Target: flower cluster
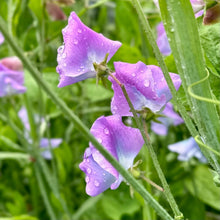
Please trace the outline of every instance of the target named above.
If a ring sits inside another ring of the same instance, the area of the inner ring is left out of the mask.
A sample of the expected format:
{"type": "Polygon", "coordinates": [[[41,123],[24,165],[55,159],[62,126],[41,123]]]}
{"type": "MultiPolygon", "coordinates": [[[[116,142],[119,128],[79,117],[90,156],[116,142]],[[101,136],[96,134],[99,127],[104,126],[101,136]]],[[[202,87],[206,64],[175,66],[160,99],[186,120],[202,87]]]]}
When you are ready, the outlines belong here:
{"type": "MultiPolygon", "coordinates": [[[[128,104],[121,89],[120,84],[123,84],[134,107],[137,112],[147,109],[156,114],[162,110],[170,100],[172,96],[162,72],[159,67],[151,65],[146,65],[141,62],[134,64],[119,62],[114,62],[115,73],[112,73],[106,66],[106,64],[121,46],[120,42],[110,40],[90,29],[81,22],[76,13],[72,12],[68,20],[68,24],[63,30],[64,45],[58,48],[57,62],[58,61],[57,71],[60,75],[60,79],[58,87],[66,86],[88,78],[97,77],[108,75],[114,91],[114,96],[111,103],[112,116],[102,116],[95,121],[90,131],[96,138],[119,162],[126,170],[132,167],[134,159],[139,152],[144,142],[139,130],[135,128],[125,126],[122,121],[122,116],[133,116],[131,112],[128,104]]],[[[106,160],[94,146],[90,143],[84,154],[83,162],[79,166],[82,171],[86,173],[86,193],[94,197],[109,188],[116,189],[120,184],[123,179],[116,169],[106,160]]],[[[179,75],[170,72],[170,76],[177,91],[182,83],[181,82],[179,75]]]]}
{"type": "MultiPolygon", "coordinates": [[[[49,160],[53,158],[49,149],[58,147],[62,142],[62,139],[58,138],[49,139],[45,138],[41,138],[39,143],[39,147],[45,149],[41,154],[44,158],[49,160]]],[[[25,130],[24,136],[25,136],[29,143],[32,143],[32,140],[29,133],[30,133],[30,127],[27,111],[23,106],[18,113],[18,115],[24,126],[25,130]]],[[[40,125],[45,124],[45,120],[44,119],[39,117],[39,115],[34,115],[34,120],[36,124],[40,125]]]]}

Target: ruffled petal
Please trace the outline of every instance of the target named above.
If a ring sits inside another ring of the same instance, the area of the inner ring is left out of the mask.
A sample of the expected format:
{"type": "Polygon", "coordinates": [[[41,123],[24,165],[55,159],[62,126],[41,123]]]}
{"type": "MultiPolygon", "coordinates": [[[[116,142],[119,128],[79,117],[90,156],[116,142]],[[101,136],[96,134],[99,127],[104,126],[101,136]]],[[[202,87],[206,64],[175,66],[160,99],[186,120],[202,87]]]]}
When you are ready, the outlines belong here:
{"type": "Polygon", "coordinates": [[[106,38],[101,34],[95,32],[83,24],[78,17],[75,12],[72,12],[70,16],[68,21],[68,25],[62,30],[64,41],[64,45],[58,48],[58,55],[57,60],[58,62],[57,71],[60,75],[60,82],[58,87],[63,87],[79,81],[83,80],[87,78],[95,77],[96,75],[93,65],[94,62],[99,63],[103,61],[107,53],[109,54],[107,62],[109,61],[113,55],[114,55],[121,45],[121,43],[117,41],[113,41],[106,38]]]}
{"type": "Polygon", "coordinates": [[[82,163],[79,164],[79,168],[84,172],[85,172],[86,176],[85,181],[86,179],[86,193],[91,196],[96,196],[101,193],[110,188],[111,184],[115,182],[116,178],[111,174],[104,169],[100,167],[98,163],[94,160],[92,155],[91,153],[91,149],[89,148],[87,148],[84,155],[84,159],[82,163]]]}
{"type": "MultiPolygon", "coordinates": [[[[120,116],[116,115],[106,117],[102,116],[96,120],[91,129],[91,132],[104,147],[114,156],[125,169],[131,168],[134,159],[140,150],[144,143],[141,135],[139,130],[137,129],[125,126],[122,121],[120,116]]],[[[94,159],[102,168],[106,170],[110,173],[117,178],[119,178],[119,174],[117,170],[91,145],[92,154],[94,159]]]]}
{"type": "MultiPolygon", "coordinates": [[[[125,87],[127,91],[129,97],[136,110],[141,110],[146,107],[152,110],[150,111],[156,112],[160,111],[163,106],[172,98],[172,96],[161,70],[159,67],[151,65],[148,66],[141,62],[135,64],[131,64],[120,62],[115,62],[114,64],[116,73],[113,73],[116,77],[125,87]]],[[[112,83],[112,87],[114,91],[114,96],[111,105],[111,109],[113,114],[118,114],[122,116],[132,116],[130,109],[126,100],[123,94],[119,85],[115,81],[111,76],[109,79],[112,83]]],[[[179,75],[173,73],[169,73],[177,90],[181,86],[181,81],[179,75]]]]}

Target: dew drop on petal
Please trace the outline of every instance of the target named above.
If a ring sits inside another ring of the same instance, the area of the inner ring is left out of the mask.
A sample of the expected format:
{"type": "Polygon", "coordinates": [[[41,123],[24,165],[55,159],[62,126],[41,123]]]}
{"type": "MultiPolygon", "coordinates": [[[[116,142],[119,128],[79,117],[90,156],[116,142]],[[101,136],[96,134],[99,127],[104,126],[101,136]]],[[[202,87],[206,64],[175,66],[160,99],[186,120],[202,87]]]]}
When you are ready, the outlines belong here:
{"type": "Polygon", "coordinates": [[[92,171],[91,168],[87,168],[87,173],[90,174],[91,174],[92,171]]]}
{"type": "Polygon", "coordinates": [[[144,86],[147,87],[149,86],[149,80],[145,80],[144,82],[144,86]]]}
{"type": "Polygon", "coordinates": [[[90,179],[88,176],[86,176],[85,181],[88,183],[90,179]]]}
{"type": "Polygon", "coordinates": [[[74,39],[73,42],[76,46],[78,44],[78,40],[76,39],[74,39]]]}
{"type": "Polygon", "coordinates": [[[58,49],[58,53],[63,53],[64,49],[64,45],[60,46],[58,49]]]}
{"type": "Polygon", "coordinates": [[[101,138],[97,138],[98,142],[101,143],[102,143],[102,139],[101,138]]]}
{"type": "Polygon", "coordinates": [[[68,65],[65,63],[63,63],[63,66],[66,67],[68,65]]]}
{"type": "Polygon", "coordinates": [[[109,134],[109,132],[108,128],[105,128],[104,131],[105,134],[109,134]]]}
{"type": "Polygon", "coordinates": [[[82,33],[82,30],[80,29],[78,29],[78,33],[82,33]]]}
{"type": "Polygon", "coordinates": [[[62,56],[63,59],[66,58],[66,53],[63,53],[62,56]]]}
{"type": "Polygon", "coordinates": [[[90,161],[89,158],[86,159],[87,163],[91,162],[90,161]]]}
{"type": "Polygon", "coordinates": [[[132,76],[135,77],[137,75],[134,73],[132,73],[132,76]]]}
{"type": "Polygon", "coordinates": [[[96,180],[95,179],[94,184],[96,187],[99,187],[100,183],[96,180]]]}

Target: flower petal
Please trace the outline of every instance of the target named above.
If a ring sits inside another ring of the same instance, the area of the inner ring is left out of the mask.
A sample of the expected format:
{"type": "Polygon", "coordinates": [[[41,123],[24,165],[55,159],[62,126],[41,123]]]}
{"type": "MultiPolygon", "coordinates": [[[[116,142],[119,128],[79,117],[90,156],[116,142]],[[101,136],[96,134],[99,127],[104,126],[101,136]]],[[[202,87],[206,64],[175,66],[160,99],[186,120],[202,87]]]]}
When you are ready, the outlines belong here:
{"type": "MultiPolygon", "coordinates": [[[[116,77],[125,87],[127,91],[129,97],[136,110],[141,110],[145,107],[149,108],[154,112],[158,112],[172,97],[171,93],[165,80],[162,72],[160,68],[152,65],[148,65],[148,66],[141,62],[135,64],[131,64],[120,62],[115,62],[114,64],[116,73],[113,73],[116,77]]],[[[118,114],[122,116],[132,116],[129,106],[122,92],[121,88],[115,81],[111,76],[109,79],[112,83],[112,87],[114,91],[114,96],[111,105],[111,109],[113,114],[118,114]]],[[[172,79],[177,90],[180,87],[181,83],[180,77],[176,74],[170,73],[172,79]]]]}
{"type": "Polygon", "coordinates": [[[0,31],[0,46],[4,41],[4,37],[0,31]]]}
{"type": "Polygon", "coordinates": [[[200,149],[198,145],[194,139],[193,137],[189,137],[191,138],[175,143],[168,146],[169,150],[170,150],[179,154],[178,159],[181,161],[186,161],[190,159],[191,157],[195,157],[199,159],[200,161],[204,163],[207,162],[206,158],[205,158],[200,149]]]}
{"type": "MultiPolygon", "coordinates": [[[[40,141],[40,147],[43,148],[49,148],[51,145],[51,148],[56,148],[62,143],[62,139],[58,138],[51,139],[43,138],[40,141]]],[[[52,159],[52,155],[50,151],[51,150],[46,150],[42,152],[41,151],[41,155],[46,159],[50,160],[52,159]]]]}
{"type": "Polygon", "coordinates": [[[164,109],[161,113],[162,115],[163,113],[165,117],[161,117],[157,118],[161,123],[162,124],[158,123],[152,121],[151,124],[151,129],[156,133],[160,135],[167,135],[168,131],[168,127],[171,125],[177,126],[178,125],[184,123],[183,119],[173,110],[173,105],[171,103],[167,103],[164,109]]]}
{"type": "Polygon", "coordinates": [[[79,81],[83,80],[87,78],[95,77],[96,75],[93,65],[94,62],[99,63],[103,61],[107,53],[109,54],[107,62],[113,56],[121,45],[121,43],[117,41],[113,41],[106,38],[101,34],[95,32],[83,24],[78,17],[75,12],[72,12],[69,18],[67,26],[63,30],[64,45],[58,48],[58,55],[57,60],[58,62],[57,71],[60,75],[61,80],[58,87],[66,86],[79,81]]]}
{"type": "Polygon", "coordinates": [[[85,179],[87,184],[86,185],[86,193],[91,196],[95,196],[110,188],[111,184],[115,182],[116,178],[111,174],[104,169],[100,167],[98,163],[93,159],[90,148],[87,148],[84,155],[84,159],[82,163],[80,163],[79,168],[86,174],[86,178],[85,179]]]}
{"type": "Polygon", "coordinates": [[[21,71],[17,71],[11,70],[6,67],[2,64],[0,62],[0,97],[2,97],[8,95],[23,93],[27,90],[26,89],[23,85],[24,83],[24,73],[21,71]]]}
{"type": "Polygon", "coordinates": [[[157,27],[157,44],[160,50],[160,51],[163,55],[167,56],[171,54],[171,50],[168,40],[164,27],[163,23],[161,22],[160,22],[157,27]]]}
{"type": "MultiPolygon", "coordinates": [[[[129,168],[133,165],[133,161],[136,156],[139,152],[144,143],[141,135],[139,130],[137,129],[125,126],[122,121],[120,116],[116,115],[106,117],[102,116],[96,120],[91,129],[91,132],[102,145],[114,156],[125,169],[129,168]]],[[[95,161],[104,169],[110,173],[117,178],[121,179],[117,170],[96,150],[92,144],[90,144],[92,155],[95,161]]],[[[119,185],[120,183],[116,184],[119,185]]]]}

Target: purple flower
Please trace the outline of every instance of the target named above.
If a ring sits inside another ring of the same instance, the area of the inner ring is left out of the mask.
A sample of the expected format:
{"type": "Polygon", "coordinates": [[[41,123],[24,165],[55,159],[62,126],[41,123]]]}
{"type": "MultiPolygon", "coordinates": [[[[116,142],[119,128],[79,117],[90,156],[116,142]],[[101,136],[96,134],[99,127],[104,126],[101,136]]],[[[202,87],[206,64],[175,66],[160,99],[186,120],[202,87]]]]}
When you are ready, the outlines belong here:
{"type": "Polygon", "coordinates": [[[26,88],[24,86],[24,73],[22,70],[22,65],[20,60],[16,57],[10,57],[0,60],[0,97],[1,97],[14,94],[24,93],[26,90],[26,88]]]}
{"type": "Polygon", "coordinates": [[[157,123],[153,121],[151,123],[151,129],[156,133],[160,135],[167,135],[169,126],[172,125],[176,126],[185,122],[183,120],[176,112],[173,111],[173,105],[171,103],[167,103],[163,111],[161,113],[166,117],[160,117],[156,119],[162,123],[157,123]]]}
{"type": "MultiPolygon", "coordinates": [[[[144,142],[141,135],[139,130],[137,129],[125,126],[121,120],[121,116],[116,115],[106,117],[102,116],[95,121],[91,129],[91,132],[102,145],[117,159],[122,166],[126,169],[130,168],[133,164],[134,159],[139,152],[144,142]]],[[[80,169],[86,174],[86,191],[88,195],[92,196],[96,196],[104,191],[109,188],[114,189],[118,188],[123,178],[118,172],[102,155],[90,142],[89,148],[87,148],[84,154],[84,158],[83,162],[79,164],[80,169]]]]}
{"type": "Polygon", "coordinates": [[[204,0],[190,0],[194,13],[196,13],[203,9],[205,5],[205,4],[204,0]]]}
{"type": "MultiPolygon", "coordinates": [[[[41,154],[44,158],[49,160],[52,159],[52,155],[50,151],[50,148],[56,148],[62,143],[62,139],[58,138],[49,139],[45,138],[41,138],[39,145],[39,147],[44,149],[41,153],[41,154]]],[[[30,126],[28,118],[27,110],[23,107],[22,107],[18,113],[18,115],[22,122],[25,128],[25,138],[29,141],[27,142],[32,143],[29,132],[30,132],[30,126]]],[[[45,122],[44,119],[39,117],[39,115],[34,115],[35,123],[37,124],[41,123],[40,124],[45,122]]]]}
{"type": "MultiPolygon", "coordinates": [[[[159,67],[151,65],[146,65],[141,62],[135,64],[131,64],[120,62],[115,62],[114,65],[116,72],[112,74],[124,85],[131,101],[134,106],[135,110],[141,110],[144,108],[149,108],[152,112],[156,112],[160,111],[163,106],[172,98],[172,96],[161,70],[159,67]]],[[[112,87],[114,91],[114,96],[111,103],[111,110],[113,114],[118,114],[121,116],[132,116],[129,106],[127,102],[119,85],[110,76],[109,79],[112,83],[112,87]]],[[[170,75],[174,83],[176,89],[178,90],[181,84],[181,80],[178,74],[170,73],[170,75]]]]}
{"type": "Polygon", "coordinates": [[[0,46],[4,41],[4,37],[0,31],[0,46]]]}
{"type": "Polygon", "coordinates": [[[191,137],[187,139],[170,145],[168,146],[169,150],[175,152],[179,154],[178,157],[179,160],[182,161],[188,161],[190,158],[195,157],[201,162],[206,163],[207,161],[203,154],[202,153],[198,145],[194,139],[195,138],[191,137]]]}
{"type": "Polygon", "coordinates": [[[95,62],[100,63],[104,60],[107,53],[109,54],[107,61],[114,55],[121,45],[121,43],[117,41],[113,41],[106,38],[101,34],[95,32],[83,24],[78,17],[75,12],[72,12],[70,16],[68,21],[68,25],[62,30],[64,41],[64,45],[58,48],[58,53],[57,60],[58,62],[57,71],[60,75],[60,81],[58,87],[62,87],[84,80],[84,79],[96,77],[96,73],[93,64],[95,62]]]}

